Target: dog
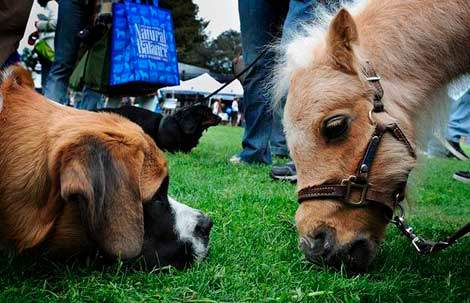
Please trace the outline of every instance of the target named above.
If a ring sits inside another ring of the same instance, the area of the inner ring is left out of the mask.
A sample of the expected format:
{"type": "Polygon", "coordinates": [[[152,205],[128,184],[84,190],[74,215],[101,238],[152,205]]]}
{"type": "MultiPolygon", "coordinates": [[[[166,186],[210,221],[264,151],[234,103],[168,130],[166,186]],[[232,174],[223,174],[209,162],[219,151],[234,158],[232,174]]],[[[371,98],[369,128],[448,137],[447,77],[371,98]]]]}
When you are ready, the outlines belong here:
{"type": "Polygon", "coordinates": [[[109,108],[98,110],[118,114],[127,118],[141,127],[155,142],[160,149],[173,153],[180,151],[186,153],[190,152],[198,143],[204,131],[210,127],[219,124],[221,120],[217,115],[212,114],[211,109],[203,105],[197,105],[180,108],[170,115],[164,115],[140,108],[131,106],[125,106],[118,108],[109,108]]]}
{"type": "Polygon", "coordinates": [[[34,91],[32,78],[29,72],[19,67],[13,67],[4,72],[0,87],[0,247],[14,250],[20,253],[30,253],[60,259],[92,254],[98,250],[105,256],[112,259],[120,258],[124,260],[142,257],[149,268],[171,265],[178,268],[189,266],[193,261],[203,259],[208,253],[211,219],[200,211],[191,208],[168,197],[169,178],[166,160],[163,153],[140,127],[126,119],[114,114],[83,111],[63,106],[48,100],[34,91]]]}

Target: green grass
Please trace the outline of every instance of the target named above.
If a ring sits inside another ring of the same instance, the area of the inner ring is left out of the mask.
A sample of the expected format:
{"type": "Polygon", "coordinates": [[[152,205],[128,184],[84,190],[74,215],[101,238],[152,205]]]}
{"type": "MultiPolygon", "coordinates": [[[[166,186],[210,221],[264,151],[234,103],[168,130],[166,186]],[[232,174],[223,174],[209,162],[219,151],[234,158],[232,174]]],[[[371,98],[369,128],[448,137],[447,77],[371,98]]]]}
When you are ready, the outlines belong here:
{"type": "MultiPolygon", "coordinates": [[[[409,241],[400,235],[393,226],[388,229],[386,241],[381,247],[369,273],[355,277],[307,263],[297,248],[297,238],[293,218],[297,205],[294,184],[272,182],[268,175],[270,167],[262,166],[230,165],[227,160],[240,149],[242,129],[217,126],[204,135],[199,146],[190,154],[169,155],[171,179],[170,192],[178,200],[210,213],[215,222],[211,240],[211,252],[207,260],[186,271],[172,270],[167,274],[140,272],[127,268],[120,263],[105,267],[87,267],[83,262],[66,265],[45,260],[7,255],[0,255],[0,302],[266,302],[466,302],[470,302],[470,237],[447,250],[430,256],[420,256],[412,248],[409,241]]],[[[450,178],[455,170],[470,168],[468,163],[444,159],[431,159],[424,161],[413,175],[413,207],[408,212],[410,222],[420,235],[430,238],[442,237],[467,222],[470,216],[469,187],[450,178]]]]}

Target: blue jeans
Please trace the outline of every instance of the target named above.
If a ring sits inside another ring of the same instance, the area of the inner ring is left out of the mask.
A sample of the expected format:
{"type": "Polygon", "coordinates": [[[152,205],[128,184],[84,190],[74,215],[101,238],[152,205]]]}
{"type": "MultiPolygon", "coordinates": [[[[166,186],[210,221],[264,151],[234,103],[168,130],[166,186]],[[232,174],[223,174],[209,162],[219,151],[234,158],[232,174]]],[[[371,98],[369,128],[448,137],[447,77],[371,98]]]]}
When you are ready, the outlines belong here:
{"type": "MultiPolygon", "coordinates": [[[[91,15],[90,7],[85,0],[58,0],[59,6],[58,17],[54,42],[55,48],[55,59],[51,67],[44,91],[44,95],[48,98],[62,104],[68,104],[69,102],[67,95],[67,91],[69,83],[69,79],[77,63],[78,56],[81,42],[78,33],[85,28],[91,15]]],[[[93,92],[87,93],[85,87],[84,92],[83,102],[92,103],[99,103],[96,99],[96,93],[93,92]]]]}
{"type": "MultiPolygon", "coordinates": [[[[287,156],[288,152],[282,126],[282,112],[274,110],[271,104],[271,100],[265,95],[266,80],[269,79],[275,55],[272,51],[268,51],[251,69],[247,74],[244,83],[243,111],[245,119],[245,130],[242,144],[243,150],[240,154],[242,161],[250,163],[260,163],[269,164],[273,161],[271,153],[281,156],[287,156]]],[[[243,55],[246,65],[250,64],[259,54],[266,47],[282,32],[281,43],[287,43],[292,33],[298,31],[301,23],[314,19],[313,11],[319,0],[291,0],[288,6],[280,4],[274,5],[275,1],[257,0],[238,0],[241,29],[241,35],[243,50],[243,55]]]]}
{"type": "MultiPolygon", "coordinates": [[[[445,139],[454,142],[459,143],[462,136],[466,137],[470,136],[470,89],[465,94],[461,96],[459,100],[454,100],[449,97],[448,103],[449,113],[447,126],[447,130],[445,139]]],[[[435,138],[431,137],[430,141],[428,144],[428,153],[435,156],[445,156],[448,152],[442,144],[435,138]]]]}
{"type": "Polygon", "coordinates": [[[83,90],[83,93],[81,97],[75,104],[75,108],[80,109],[89,110],[100,109],[104,107],[104,97],[101,93],[94,91],[90,89],[85,86],[83,90]]]}
{"type": "Polygon", "coordinates": [[[450,114],[448,124],[448,140],[455,142],[459,142],[461,137],[466,137],[470,135],[470,90],[466,90],[468,91],[458,100],[452,102],[450,109],[450,114]]]}

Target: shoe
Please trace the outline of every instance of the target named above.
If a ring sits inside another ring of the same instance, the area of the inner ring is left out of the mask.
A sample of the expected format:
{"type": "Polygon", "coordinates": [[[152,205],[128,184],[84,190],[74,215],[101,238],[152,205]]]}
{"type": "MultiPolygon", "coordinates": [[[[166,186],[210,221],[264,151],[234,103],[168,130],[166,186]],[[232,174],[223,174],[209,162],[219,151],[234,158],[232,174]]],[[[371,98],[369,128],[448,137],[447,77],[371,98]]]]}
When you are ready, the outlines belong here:
{"type": "Polygon", "coordinates": [[[271,178],[275,180],[277,180],[295,182],[297,181],[297,176],[295,164],[293,162],[289,162],[283,165],[275,166],[274,165],[270,173],[271,178]]]}
{"type": "Polygon", "coordinates": [[[449,152],[447,155],[449,157],[454,157],[464,161],[469,159],[468,155],[462,150],[459,143],[448,140],[447,139],[444,143],[444,144],[446,148],[449,152]]]}
{"type": "Polygon", "coordinates": [[[229,161],[231,162],[229,163],[235,164],[239,164],[243,161],[242,160],[239,154],[235,154],[237,155],[232,156],[229,161]]]}
{"type": "Polygon", "coordinates": [[[470,171],[457,171],[453,176],[454,179],[464,183],[470,184],[470,171]]]}

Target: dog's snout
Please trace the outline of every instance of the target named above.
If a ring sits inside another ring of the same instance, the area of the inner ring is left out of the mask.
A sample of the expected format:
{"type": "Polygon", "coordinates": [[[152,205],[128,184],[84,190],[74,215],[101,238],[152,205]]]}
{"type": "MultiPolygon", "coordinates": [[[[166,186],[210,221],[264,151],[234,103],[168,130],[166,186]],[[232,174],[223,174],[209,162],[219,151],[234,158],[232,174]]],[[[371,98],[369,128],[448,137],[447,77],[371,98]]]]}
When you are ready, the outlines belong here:
{"type": "Polygon", "coordinates": [[[198,232],[202,234],[203,235],[208,235],[213,225],[213,221],[212,220],[209,216],[202,214],[201,214],[199,218],[199,220],[196,226],[196,232],[198,232]]]}

